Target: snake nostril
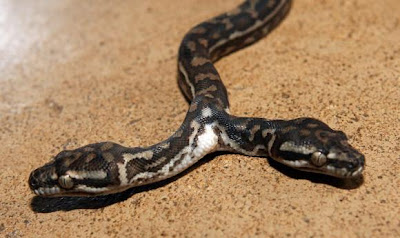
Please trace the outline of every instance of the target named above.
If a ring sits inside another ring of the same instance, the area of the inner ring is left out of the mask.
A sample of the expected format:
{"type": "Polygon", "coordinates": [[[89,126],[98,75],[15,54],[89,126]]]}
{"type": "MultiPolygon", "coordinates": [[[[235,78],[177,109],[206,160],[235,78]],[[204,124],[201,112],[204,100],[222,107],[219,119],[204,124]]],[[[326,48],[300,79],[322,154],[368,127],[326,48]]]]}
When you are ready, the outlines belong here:
{"type": "Polygon", "coordinates": [[[31,189],[35,189],[36,188],[38,184],[37,180],[34,176],[34,172],[33,171],[30,175],[28,182],[31,189]]]}
{"type": "Polygon", "coordinates": [[[364,165],[364,160],[362,159],[358,159],[353,161],[351,161],[353,162],[348,164],[348,168],[352,170],[354,169],[358,169],[359,167],[363,167],[364,165]]]}
{"type": "Polygon", "coordinates": [[[34,171],[30,174],[28,182],[31,189],[35,189],[39,187],[40,184],[38,178],[37,174],[37,170],[34,171]]]}
{"type": "Polygon", "coordinates": [[[347,167],[347,169],[351,171],[352,170],[358,166],[354,163],[348,163],[346,167],[347,167]]]}

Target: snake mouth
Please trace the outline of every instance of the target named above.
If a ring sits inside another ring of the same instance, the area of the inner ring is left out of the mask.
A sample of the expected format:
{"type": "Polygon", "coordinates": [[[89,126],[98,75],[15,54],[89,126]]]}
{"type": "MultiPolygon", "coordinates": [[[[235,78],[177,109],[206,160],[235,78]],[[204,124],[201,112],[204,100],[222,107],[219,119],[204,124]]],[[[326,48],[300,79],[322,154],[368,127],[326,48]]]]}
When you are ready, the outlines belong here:
{"type": "Polygon", "coordinates": [[[351,169],[344,167],[337,167],[332,164],[328,164],[318,167],[312,165],[309,161],[305,160],[283,160],[283,158],[280,162],[290,167],[307,172],[317,173],[321,174],[325,174],[331,176],[341,178],[353,178],[361,176],[362,173],[364,169],[364,165],[361,165],[352,169],[351,169]]]}
{"type": "Polygon", "coordinates": [[[349,170],[345,168],[338,168],[331,165],[327,165],[329,166],[324,166],[324,168],[305,167],[301,167],[297,169],[308,172],[312,172],[317,173],[329,175],[334,177],[343,178],[353,178],[361,176],[362,172],[364,168],[362,167],[361,166],[354,170],[349,170]]]}
{"type": "Polygon", "coordinates": [[[80,192],[69,192],[66,190],[62,189],[58,187],[43,187],[33,190],[34,194],[41,197],[62,197],[66,196],[71,197],[86,197],[91,195],[86,193],[80,192]]]}
{"type": "Polygon", "coordinates": [[[50,196],[55,195],[61,193],[61,189],[57,186],[52,186],[54,187],[41,187],[33,190],[34,193],[39,196],[50,196]]]}
{"type": "MultiPolygon", "coordinates": [[[[32,190],[33,191],[35,195],[43,197],[52,197],[73,196],[82,197],[86,196],[90,196],[91,195],[83,192],[75,191],[69,191],[61,188],[57,186],[53,186],[55,187],[42,187],[32,190]]],[[[92,194],[95,195],[97,194],[92,194]]]]}
{"type": "Polygon", "coordinates": [[[129,186],[117,187],[111,187],[113,188],[107,187],[91,187],[84,185],[81,184],[76,186],[72,189],[64,189],[56,185],[51,187],[41,187],[33,189],[32,190],[35,195],[43,197],[61,197],[65,196],[72,197],[80,197],[99,196],[108,195],[114,193],[118,193],[124,191],[129,188],[129,186]]]}

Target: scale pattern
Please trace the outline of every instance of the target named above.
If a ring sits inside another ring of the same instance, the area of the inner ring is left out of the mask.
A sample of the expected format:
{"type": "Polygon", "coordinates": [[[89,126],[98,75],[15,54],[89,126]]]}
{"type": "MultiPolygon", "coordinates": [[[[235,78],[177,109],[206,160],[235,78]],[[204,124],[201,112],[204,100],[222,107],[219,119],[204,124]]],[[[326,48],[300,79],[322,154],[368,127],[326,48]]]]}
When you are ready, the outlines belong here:
{"type": "Polygon", "coordinates": [[[237,117],[229,114],[229,102],[226,89],[213,63],[222,57],[255,42],[265,36],[281,22],[290,10],[291,0],[248,0],[235,9],[203,22],[191,29],[184,37],[180,46],[178,56],[178,83],[187,99],[191,102],[186,117],[178,130],[166,140],[148,147],[127,147],[111,142],[105,142],[87,145],[73,150],[62,151],[50,162],[32,172],[29,179],[29,184],[34,193],[41,196],[65,196],[78,195],[91,196],[121,192],[129,188],[160,181],[180,173],[208,154],[215,151],[228,151],[253,156],[263,156],[270,157],[293,168],[340,177],[353,177],[361,175],[364,168],[364,156],[348,144],[346,135],[340,131],[336,131],[317,119],[309,118],[301,118],[290,120],[269,120],[261,118],[251,118],[237,117]]]}

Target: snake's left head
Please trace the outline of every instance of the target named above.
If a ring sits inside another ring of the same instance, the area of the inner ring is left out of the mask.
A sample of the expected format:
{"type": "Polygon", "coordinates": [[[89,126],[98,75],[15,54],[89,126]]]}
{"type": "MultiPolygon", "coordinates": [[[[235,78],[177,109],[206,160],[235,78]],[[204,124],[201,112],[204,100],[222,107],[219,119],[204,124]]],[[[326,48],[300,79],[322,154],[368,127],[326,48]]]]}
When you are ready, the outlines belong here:
{"type": "Polygon", "coordinates": [[[108,194],[106,193],[119,185],[119,179],[112,175],[118,174],[118,168],[116,164],[118,161],[118,156],[123,149],[122,146],[109,142],[88,145],[74,150],[65,150],[56,155],[50,162],[31,172],[29,179],[29,185],[31,189],[36,195],[43,196],[83,196],[108,194]]]}
{"type": "Polygon", "coordinates": [[[282,163],[291,167],[301,170],[325,174],[341,178],[357,177],[361,175],[365,165],[365,160],[364,156],[349,144],[347,136],[341,131],[334,130],[324,123],[318,120],[311,118],[300,118],[289,121],[287,126],[282,127],[274,145],[273,154],[273,158],[282,163]]]}

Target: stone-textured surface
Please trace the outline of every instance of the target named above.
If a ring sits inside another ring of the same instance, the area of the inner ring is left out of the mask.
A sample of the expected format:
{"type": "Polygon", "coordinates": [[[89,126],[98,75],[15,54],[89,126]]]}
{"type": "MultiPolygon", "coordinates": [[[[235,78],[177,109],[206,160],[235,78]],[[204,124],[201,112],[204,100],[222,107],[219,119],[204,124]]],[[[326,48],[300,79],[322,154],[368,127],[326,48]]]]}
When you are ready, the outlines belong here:
{"type": "Polygon", "coordinates": [[[97,1],[21,1],[5,0],[0,2],[0,195],[0,236],[12,237],[65,236],[85,237],[99,235],[138,237],[145,236],[205,236],[330,237],[400,237],[400,231],[400,24],[400,0],[349,0],[331,1],[307,0],[294,2],[290,16],[270,36],[253,45],[216,63],[229,91],[232,112],[239,115],[279,118],[311,116],[321,119],[336,129],[342,129],[350,136],[352,144],[365,154],[367,163],[363,184],[346,186],[329,178],[300,173],[277,166],[265,159],[226,154],[217,156],[170,183],[133,195],[126,200],[100,209],[78,209],[66,212],[34,213],[30,207],[32,195],[26,182],[30,171],[41,165],[63,148],[72,148],[93,142],[109,140],[132,146],[147,145],[168,137],[179,125],[184,117],[187,105],[176,84],[176,52],[181,38],[191,26],[235,6],[241,0],[97,1]]]}

